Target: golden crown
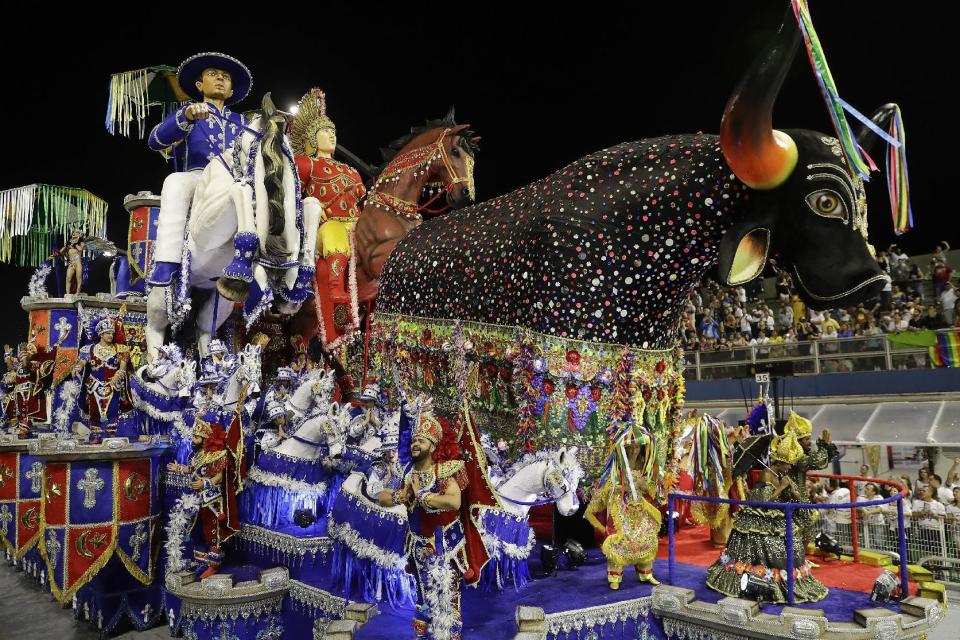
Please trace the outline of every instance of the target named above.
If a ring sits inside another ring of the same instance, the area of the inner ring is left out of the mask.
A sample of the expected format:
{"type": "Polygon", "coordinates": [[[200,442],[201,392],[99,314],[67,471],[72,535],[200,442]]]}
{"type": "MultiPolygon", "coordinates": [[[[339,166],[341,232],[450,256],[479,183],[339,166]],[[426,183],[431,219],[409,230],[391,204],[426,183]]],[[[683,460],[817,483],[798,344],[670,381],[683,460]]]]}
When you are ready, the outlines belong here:
{"type": "Polygon", "coordinates": [[[794,434],[797,439],[800,439],[812,435],[812,423],[808,420],[791,411],[790,416],[784,428],[784,433],[794,434]]]}
{"type": "Polygon", "coordinates": [[[309,141],[311,145],[315,144],[316,135],[319,130],[325,128],[336,128],[334,122],[326,115],[326,108],[325,93],[320,89],[315,87],[302,97],[298,104],[298,109],[293,121],[291,132],[291,144],[296,155],[307,155],[306,146],[309,141]]]}

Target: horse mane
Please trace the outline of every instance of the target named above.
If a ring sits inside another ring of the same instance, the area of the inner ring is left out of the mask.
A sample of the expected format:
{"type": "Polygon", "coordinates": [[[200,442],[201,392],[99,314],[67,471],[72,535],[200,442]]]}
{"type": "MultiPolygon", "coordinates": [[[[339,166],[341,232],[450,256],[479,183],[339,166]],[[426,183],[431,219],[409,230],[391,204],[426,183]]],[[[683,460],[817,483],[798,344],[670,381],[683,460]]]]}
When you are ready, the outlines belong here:
{"type": "MultiPolygon", "coordinates": [[[[410,132],[394,140],[386,147],[380,149],[382,160],[382,165],[375,167],[377,176],[396,157],[398,153],[417,137],[430,130],[452,128],[457,126],[453,113],[452,107],[450,111],[444,118],[434,119],[427,119],[423,125],[410,127],[410,132]]],[[[460,133],[460,146],[473,157],[479,149],[479,147],[475,139],[476,135],[474,131],[468,130],[460,133]]]]}
{"type": "Polygon", "coordinates": [[[557,450],[552,451],[548,450],[541,450],[533,453],[527,453],[520,459],[514,463],[505,471],[503,483],[508,482],[520,472],[530,466],[542,462],[554,462],[553,456],[557,450]]]}

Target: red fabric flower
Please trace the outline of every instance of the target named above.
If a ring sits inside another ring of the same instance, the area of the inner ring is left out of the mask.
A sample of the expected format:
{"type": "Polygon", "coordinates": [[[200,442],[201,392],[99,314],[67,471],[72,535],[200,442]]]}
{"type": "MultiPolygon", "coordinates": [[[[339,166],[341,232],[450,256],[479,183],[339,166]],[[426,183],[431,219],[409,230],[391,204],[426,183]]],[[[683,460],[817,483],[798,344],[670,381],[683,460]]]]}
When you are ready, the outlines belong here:
{"type": "Polygon", "coordinates": [[[427,328],[423,330],[422,334],[424,341],[429,342],[432,338],[432,333],[431,329],[427,328]]]}
{"type": "Polygon", "coordinates": [[[591,397],[594,402],[599,402],[601,398],[602,392],[601,387],[595,385],[590,388],[591,397]]]}
{"type": "Polygon", "coordinates": [[[542,389],[545,395],[551,395],[555,390],[555,383],[550,380],[545,380],[542,385],[542,389]]]}
{"type": "Polygon", "coordinates": [[[579,390],[576,386],[571,384],[566,387],[565,393],[567,398],[571,400],[575,399],[579,395],[579,390]]]}
{"type": "Polygon", "coordinates": [[[662,374],[664,370],[665,370],[667,365],[666,362],[662,361],[658,361],[655,366],[655,369],[658,374],[662,374]]]}
{"type": "Polygon", "coordinates": [[[581,360],[581,355],[575,350],[569,350],[566,355],[566,359],[568,363],[574,366],[578,366],[581,360]]]}
{"type": "Polygon", "coordinates": [[[663,389],[657,389],[657,396],[659,400],[662,400],[665,396],[666,395],[663,389]]]}
{"type": "Polygon", "coordinates": [[[645,401],[649,401],[651,399],[652,395],[652,391],[649,387],[645,386],[644,386],[642,391],[642,395],[645,401]]]}

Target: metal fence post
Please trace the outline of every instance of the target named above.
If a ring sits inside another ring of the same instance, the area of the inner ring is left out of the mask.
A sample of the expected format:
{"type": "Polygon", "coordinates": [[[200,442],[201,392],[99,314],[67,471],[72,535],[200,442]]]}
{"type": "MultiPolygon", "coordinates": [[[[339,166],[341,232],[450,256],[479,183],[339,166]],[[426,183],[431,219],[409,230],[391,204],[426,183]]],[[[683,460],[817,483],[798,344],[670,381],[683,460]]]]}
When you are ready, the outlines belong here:
{"type": "Polygon", "coordinates": [[[787,563],[786,567],[788,575],[788,602],[791,606],[795,604],[794,559],[793,541],[794,537],[793,525],[792,520],[793,510],[791,506],[785,506],[785,512],[786,534],[786,555],[787,563]]]}
{"type": "Polygon", "coordinates": [[[892,353],[889,340],[884,337],[883,341],[884,345],[885,366],[887,370],[892,370],[893,368],[892,353]]]}
{"type": "Polygon", "coordinates": [[[821,372],[821,368],[819,356],[819,344],[817,340],[811,340],[811,351],[814,361],[814,373],[818,374],[821,372]]]}
{"type": "MultiPolygon", "coordinates": [[[[859,562],[859,538],[857,526],[858,524],[858,518],[857,509],[851,507],[851,531],[853,562],[859,562]]],[[[853,481],[848,479],[848,489],[851,496],[850,501],[851,503],[856,502],[856,489],[853,481]]]]}
{"type": "Polygon", "coordinates": [[[674,544],[674,520],[673,516],[675,501],[674,494],[668,494],[668,507],[667,511],[668,523],[668,584],[674,585],[674,555],[675,551],[674,544]]]}
{"type": "Polygon", "coordinates": [[[904,520],[903,495],[901,492],[897,501],[898,525],[899,548],[900,562],[901,594],[901,600],[909,596],[909,579],[907,565],[908,564],[907,555],[906,534],[904,520]]]}
{"type": "Polygon", "coordinates": [[[696,350],[695,355],[695,362],[696,378],[698,381],[702,379],[701,366],[700,352],[696,350]]]}

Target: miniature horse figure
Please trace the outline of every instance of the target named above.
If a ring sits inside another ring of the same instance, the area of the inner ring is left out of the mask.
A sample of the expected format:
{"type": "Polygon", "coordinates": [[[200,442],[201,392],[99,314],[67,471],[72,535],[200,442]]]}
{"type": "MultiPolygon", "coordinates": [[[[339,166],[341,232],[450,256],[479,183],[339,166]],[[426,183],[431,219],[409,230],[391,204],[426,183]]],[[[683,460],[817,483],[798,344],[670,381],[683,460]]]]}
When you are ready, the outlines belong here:
{"type": "Polygon", "coordinates": [[[139,422],[147,427],[146,432],[151,434],[170,435],[172,428],[177,427],[183,429],[182,413],[190,405],[191,393],[196,381],[196,363],[184,358],[175,344],[171,343],[160,348],[159,353],[164,356],[156,358],[151,363],[141,366],[131,378],[131,393],[132,401],[137,413],[141,414],[139,422]]]}

